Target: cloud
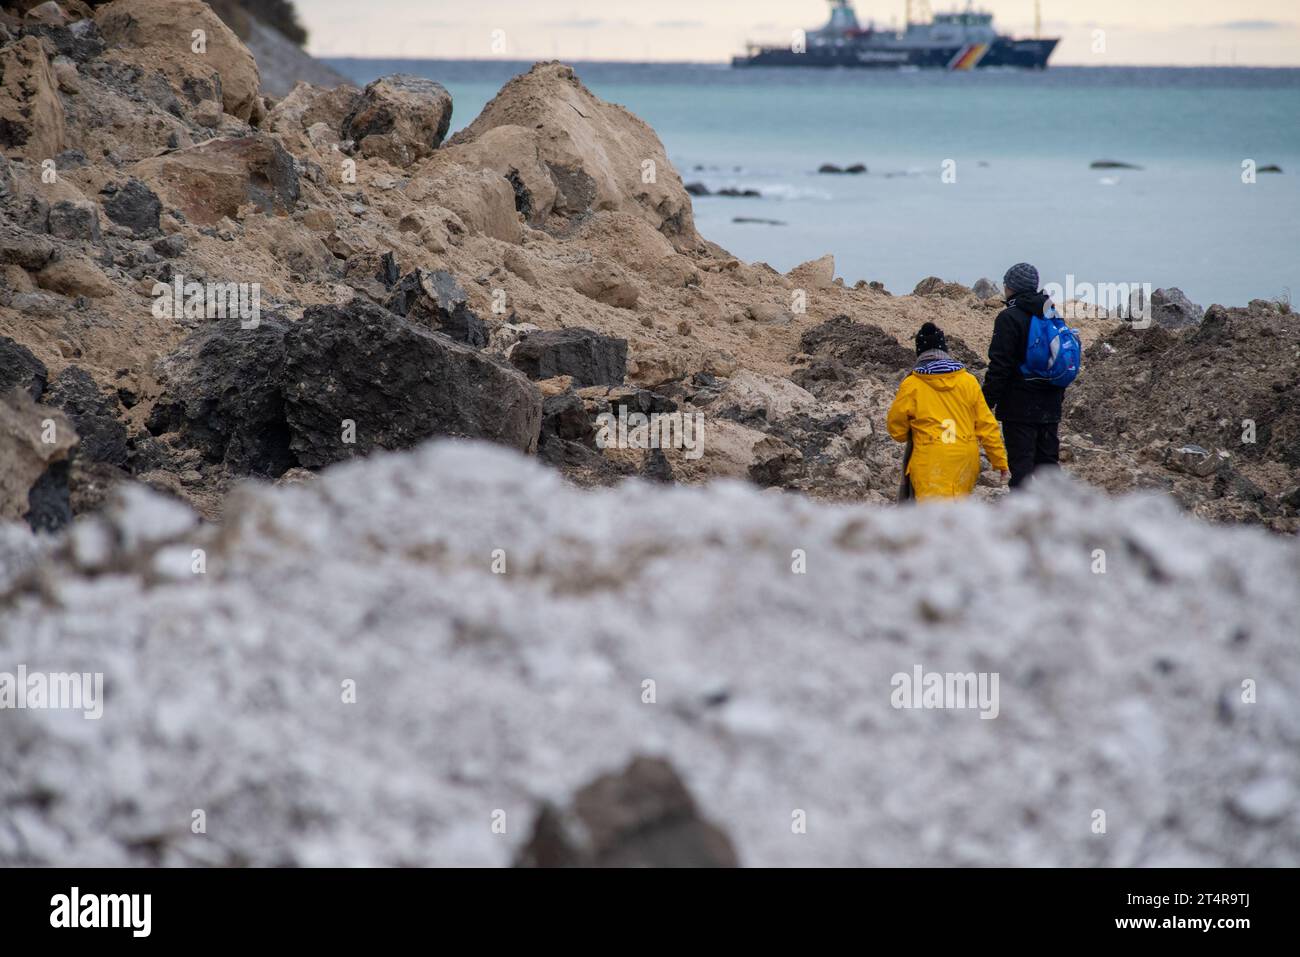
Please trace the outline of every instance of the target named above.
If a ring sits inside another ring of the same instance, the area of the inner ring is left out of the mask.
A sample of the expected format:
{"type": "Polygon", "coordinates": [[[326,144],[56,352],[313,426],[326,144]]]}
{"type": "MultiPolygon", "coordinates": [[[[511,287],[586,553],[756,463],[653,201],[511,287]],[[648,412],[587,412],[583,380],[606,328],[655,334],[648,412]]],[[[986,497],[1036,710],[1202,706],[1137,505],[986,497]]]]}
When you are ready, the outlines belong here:
{"type": "Polygon", "coordinates": [[[664,20],[655,22],[654,26],[658,28],[671,29],[677,29],[700,28],[704,26],[704,22],[697,20],[664,20]]]}

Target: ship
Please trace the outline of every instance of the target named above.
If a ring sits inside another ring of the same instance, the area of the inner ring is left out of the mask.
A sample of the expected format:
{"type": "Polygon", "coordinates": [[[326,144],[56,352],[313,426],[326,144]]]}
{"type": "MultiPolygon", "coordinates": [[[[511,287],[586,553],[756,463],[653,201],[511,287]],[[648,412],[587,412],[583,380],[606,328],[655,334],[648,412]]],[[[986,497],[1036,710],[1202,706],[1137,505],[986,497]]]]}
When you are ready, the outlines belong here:
{"type": "Polygon", "coordinates": [[[733,67],[825,67],[968,70],[999,67],[1044,70],[1060,38],[1039,37],[1040,14],[1035,4],[1035,37],[1016,38],[998,33],[993,24],[993,14],[975,9],[969,2],[964,11],[926,15],[929,3],[907,0],[904,31],[876,28],[873,22],[862,28],[850,0],[831,0],[831,18],[821,29],[795,32],[787,46],[763,46],[750,44],[745,55],[733,57],[733,67]]]}

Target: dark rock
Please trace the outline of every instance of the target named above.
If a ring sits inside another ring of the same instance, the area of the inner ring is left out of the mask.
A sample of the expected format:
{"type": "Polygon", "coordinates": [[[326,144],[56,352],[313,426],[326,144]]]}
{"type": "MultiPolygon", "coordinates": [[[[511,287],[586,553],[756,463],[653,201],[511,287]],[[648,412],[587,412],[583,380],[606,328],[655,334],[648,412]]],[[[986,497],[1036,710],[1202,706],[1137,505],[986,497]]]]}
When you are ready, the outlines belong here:
{"type": "Polygon", "coordinates": [[[276,318],[263,315],[255,328],[244,329],[237,318],[219,320],[188,339],[159,365],[164,391],[152,410],[146,426],[154,436],[177,431],[183,443],[200,450],[209,462],[222,463],[235,473],[275,477],[299,463],[290,448],[290,436],[281,389],[287,326],[276,318]]]}
{"type": "Polygon", "coordinates": [[[43,400],[45,404],[62,410],[72,422],[80,438],[76,453],[77,458],[120,467],[125,465],[128,459],[127,428],[118,418],[120,407],[115,394],[111,398],[102,392],[91,375],[77,366],[67,366],[52,380],[43,400]]]}
{"type": "Polygon", "coordinates": [[[661,483],[675,483],[675,474],[663,450],[658,448],[652,448],[647,452],[644,464],[639,475],[649,481],[661,483]]]}
{"type": "Polygon", "coordinates": [[[696,196],[710,196],[711,192],[706,185],[700,182],[694,182],[685,184],[684,189],[689,195],[696,196]]]}
{"type": "Polygon", "coordinates": [[[1118,169],[1141,170],[1143,167],[1124,162],[1111,160],[1097,160],[1090,164],[1090,169],[1118,169]]]}
{"type": "Polygon", "coordinates": [[[46,366],[28,349],[11,338],[0,335],[0,397],[16,387],[26,391],[33,400],[39,401],[42,397],[48,381],[48,372],[46,366]]]}
{"type": "Polygon", "coordinates": [[[529,333],[514,346],[510,354],[510,362],[532,379],[544,379],[562,375],[572,375],[576,387],[622,384],[626,374],[627,340],[602,335],[589,329],[575,327],[561,330],[529,333]]]}
{"type": "Polygon", "coordinates": [[[457,341],[478,348],[486,346],[489,340],[489,333],[486,325],[468,306],[467,294],[454,277],[446,271],[432,271],[419,269],[395,281],[396,288],[385,304],[388,310],[398,315],[442,333],[457,341]]]}
{"type": "Polygon", "coordinates": [[[398,263],[392,252],[388,251],[381,257],[379,269],[375,278],[387,288],[390,289],[397,283],[401,276],[398,263]]]}
{"type": "Polygon", "coordinates": [[[576,393],[567,392],[545,398],[542,409],[541,440],[545,442],[552,437],[568,441],[579,441],[593,448],[595,431],[592,418],[588,413],[582,400],[576,393]]]}
{"type": "Polygon", "coordinates": [[[844,172],[843,168],[835,164],[826,163],[819,166],[817,172],[820,174],[840,174],[844,172]]]}
{"type": "Polygon", "coordinates": [[[152,245],[152,249],[159,255],[169,259],[178,257],[184,253],[187,247],[187,242],[184,236],[178,232],[155,240],[152,245]]]}
{"type": "Polygon", "coordinates": [[[100,240],[100,231],[97,209],[93,203],[85,202],[73,202],[65,200],[56,203],[51,207],[48,216],[49,233],[57,238],[69,240],[85,240],[95,242],[100,240]]]}
{"type": "Polygon", "coordinates": [[[546,803],[539,810],[531,836],[515,864],[523,867],[738,867],[735,851],[727,834],[700,816],[692,798],[677,773],[666,760],[636,756],[621,773],[602,775],[579,790],[565,810],[546,803]]]}
{"type": "Polygon", "coordinates": [[[50,42],[59,54],[79,63],[96,58],[102,54],[106,48],[106,43],[95,20],[86,18],[67,25],[60,25],[44,23],[24,23],[22,30],[22,34],[38,36],[50,42]]]}
{"type": "Polygon", "coordinates": [[[1256,173],[1268,173],[1279,174],[1283,173],[1282,168],[1276,164],[1266,164],[1257,168],[1256,173]]]}
{"type": "Polygon", "coordinates": [[[856,163],[847,167],[844,171],[847,174],[858,175],[867,173],[868,169],[866,165],[861,163],[856,163]]]}
{"type": "Polygon", "coordinates": [[[855,322],[847,316],[841,315],[810,329],[801,336],[800,345],[801,351],[810,355],[837,359],[845,365],[854,368],[877,365],[893,369],[910,369],[916,360],[914,350],[906,348],[878,325],[855,322]]]}
{"type": "Polygon", "coordinates": [[[48,264],[54,255],[55,246],[48,239],[28,233],[14,226],[6,224],[0,231],[0,264],[12,264],[17,265],[30,272],[38,271],[48,264]]]}
{"type": "Polygon", "coordinates": [[[132,178],[122,185],[109,184],[101,192],[105,213],[111,221],[128,228],[138,237],[158,232],[162,205],[158,197],[140,180],[132,178]]]}
{"type": "Polygon", "coordinates": [[[399,74],[379,78],[366,86],[354,110],[344,119],[341,131],[343,138],[355,141],[362,155],[381,157],[400,167],[432,154],[446,136],[452,116],[452,97],[441,84],[423,77],[399,74]]]}
{"type": "Polygon", "coordinates": [[[1155,324],[1168,328],[1180,328],[1194,325],[1200,322],[1204,315],[1204,309],[1191,301],[1180,289],[1174,287],[1167,289],[1156,289],[1151,294],[1150,302],[1151,318],[1155,324]]]}
{"type": "Polygon", "coordinates": [[[29,508],[25,518],[32,530],[38,532],[56,532],[71,522],[72,518],[69,483],[69,461],[61,460],[51,464],[32,486],[28,496],[29,508]]]}
{"type": "Polygon", "coordinates": [[[427,330],[356,298],[347,306],[310,306],[288,335],[282,378],[286,419],[292,438],[291,447],[300,465],[314,468],[381,448],[406,448],[435,435],[489,439],[526,452],[536,451],[542,414],[542,396],[535,386],[504,363],[439,333],[427,330]],[[344,420],[355,422],[355,442],[347,444],[339,439],[344,420]]]}
{"type": "Polygon", "coordinates": [[[752,188],[745,188],[725,187],[712,194],[720,197],[745,198],[756,198],[761,197],[760,191],[752,188]]]}

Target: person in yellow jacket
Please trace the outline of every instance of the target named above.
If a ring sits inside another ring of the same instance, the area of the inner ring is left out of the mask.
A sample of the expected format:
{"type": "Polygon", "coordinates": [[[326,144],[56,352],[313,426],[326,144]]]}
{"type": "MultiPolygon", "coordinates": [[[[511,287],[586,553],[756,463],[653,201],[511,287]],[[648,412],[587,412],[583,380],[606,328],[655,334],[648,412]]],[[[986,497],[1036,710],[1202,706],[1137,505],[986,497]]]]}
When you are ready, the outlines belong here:
{"type": "Polygon", "coordinates": [[[1008,475],[1008,461],[999,426],[985,400],[979,381],[948,353],[945,333],[929,321],[922,326],[915,339],[918,356],[914,371],[903,380],[887,415],[887,427],[892,438],[900,443],[912,439],[912,451],[905,467],[916,500],[965,497],[971,493],[980,473],[980,450],[981,446],[993,467],[999,469],[1004,481],[1008,475]]]}

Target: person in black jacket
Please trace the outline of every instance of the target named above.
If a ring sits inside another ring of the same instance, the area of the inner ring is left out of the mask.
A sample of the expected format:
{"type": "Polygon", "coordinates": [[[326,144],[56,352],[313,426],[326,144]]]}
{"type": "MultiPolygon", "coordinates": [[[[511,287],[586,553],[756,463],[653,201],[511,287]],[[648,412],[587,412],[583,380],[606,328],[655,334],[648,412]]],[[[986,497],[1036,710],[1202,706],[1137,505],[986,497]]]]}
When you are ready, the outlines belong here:
{"type": "Polygon", "coordinates": [[[1026,380],[1019,369],[1025,360],[1031,316],[1042,314],[1049,297],[1038,290],[1039,278],[1036,268],[1028,263],[1020,263],[1011,267],[1004,276],[1005,307],[996,318],[988,355],[989,363],[983,386],[985,399],[1001,424],[1011,472],[1010,488],[1019,488],[1038,468],[1058,468],[1059,454],[1058,431],[1065,389],[1040,380],[1026,380]]]}

